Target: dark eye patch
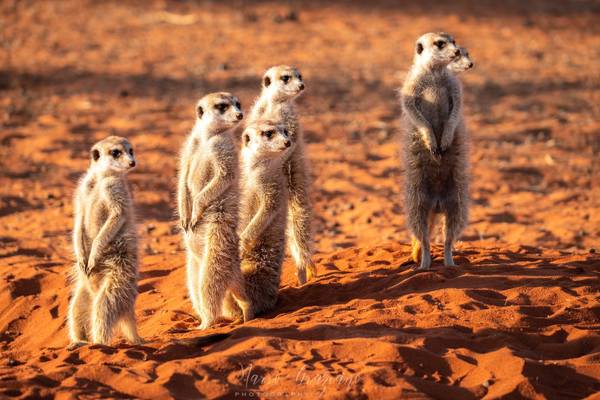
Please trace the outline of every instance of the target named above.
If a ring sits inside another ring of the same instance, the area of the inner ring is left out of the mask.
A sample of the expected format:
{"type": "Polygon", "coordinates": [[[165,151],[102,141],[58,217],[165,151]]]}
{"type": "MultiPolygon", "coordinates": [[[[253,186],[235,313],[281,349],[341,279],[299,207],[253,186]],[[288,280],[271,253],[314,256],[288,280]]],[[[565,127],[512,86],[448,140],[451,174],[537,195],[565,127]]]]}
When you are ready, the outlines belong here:
{"type": "Polygon", "coordinates": [[[298,74],[298,79],[301,80],[302,80],[302,75],[300,74],[298,74]]]}
{"type": "Polygon", "coordinates": [[[132,156],[133,156],[134,152],[132,148],[129,150],[129,154],[132,156]]]}
{"type": "Polygon", "coordinates": [[[290,76],[288,75],[283,75],[281,78],[281,79],[286,85],[289,82],[290,78],[290,76]]]}
{"type": "Polygon", "coordinates": [[[239,109],[241,109],[241,103],[238,101],[235,102],[235,107],[239,109]]]}
{"type": "Polygon", "coordinates": [[[114,149],[110,151],[110,155],[114,158],[116,159],[120,157],[122,153],[122,151],[118,149],[114,149]]]}
{"type": "Polygon", "coordinates": [[[437,40],[439,41],[434,42],[434,45],[440,49],[442,49],[446,44],[446,42],[442,40],[437,40]]]}
{"type": "Polygon", "coordinates": [[[225,103],[219,103],[214,106],[219,112],[223,113],[229,108],[229,104],[225,103]]]}

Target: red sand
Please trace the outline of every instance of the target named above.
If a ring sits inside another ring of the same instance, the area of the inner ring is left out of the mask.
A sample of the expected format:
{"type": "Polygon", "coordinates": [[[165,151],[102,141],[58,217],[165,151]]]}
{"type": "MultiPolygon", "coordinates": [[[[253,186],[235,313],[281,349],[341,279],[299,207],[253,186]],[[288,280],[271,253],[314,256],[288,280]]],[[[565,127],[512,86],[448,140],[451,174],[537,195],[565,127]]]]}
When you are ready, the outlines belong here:
{"type": "Polygon", "coordinates": [[[213,3],[113,2],[99,6],[88,2],[1,2],[3,43],[0,76],[0,310],[0,397],[225,398],[446,398],[600,398],[600,307],[599,303],[600,247],[600,190],[598,186],[600,141],[599,5],[592,1],[510,2],[500,10],[495,2],[456,2],[444,6],[430,0],[401,6],[392,1],[369,5],[338,1],[325,6],[291,1],[283,4],[260,2],[224,7],[213,3]],[[228,90],[238,95],[247,109],[257,94],[263,70],[280,62],[299,66],[309,89],[298,102],[313,167],[318,279],[296,288],[292,265],[286,262],[279,305],[273,313],[244,324],[219,326],[200,333],[186,295],[183,253],[173,212],[176,154],[193,121],[195,99],[209,91],[228,90]],[[395,93],[410,62],[414,39],[425,31],[447,29],[469,50],[477,66],[464,76],[466,114],[473,141],[473,203],[470,224],[457,247],[458,269],[441,267],[441,249],[436,246],[433,270],[416,273],[409,259],[409,237],[404,223],[397,119],[399,108],[395,93]],[[136,150],[140,167],[130,175],[138,210],[143,254],[137,316],[145,346],[130,346],[115,340],[115,347],[87,346],[69,352],[65,320],[69,295],[71,197],[78,177],[86,170],[90,145],[109,134],[128,136],[136,150]]]}

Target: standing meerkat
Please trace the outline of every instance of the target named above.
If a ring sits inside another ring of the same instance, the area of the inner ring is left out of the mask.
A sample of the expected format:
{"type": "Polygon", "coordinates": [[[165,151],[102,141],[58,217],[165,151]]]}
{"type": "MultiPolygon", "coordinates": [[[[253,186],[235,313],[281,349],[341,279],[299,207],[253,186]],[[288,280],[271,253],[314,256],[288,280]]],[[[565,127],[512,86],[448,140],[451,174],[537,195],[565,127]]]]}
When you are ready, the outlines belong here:
{"type": "Polygon", "coordinates": [[[282,65],[272,67],[263,75],[261,95],[253,106],[248,120],[248,124],[261,120],[268,120],[284,125],[295,145],[284,167],[289,189],[287,234],[289,250],[296,266],[297,277],[299,284],[303,284],[317,275],[316,267],[312,260],[312,206],[309,195],[310,183],[310,172],[304,144],[303,133],[300,127],[294,104],[295,98],[301,94],[305,87],[300,72],[294,67],[282,65]]]}
{"type": "Polygon", "coordinates": [[[73,272],[75,287],[70,303],[68,319],[72,345],[88,342],[110,345],[114,328],[118,324],[125,338],[133,344],[142,343],[136,328],[134,306],[137,295],[138,265],[138,247],[132,199],[125,175],[136,165],[132,145],[124,137],[110,136],[94,145],[91,150],[91,164],[87,172],[80,181],[74,197],[74,218],[73,244],[76,261],[73,272]]]}
{"type": "Polygon", "coordinates": [[[463,47],[459,47],[460,55],[451,62],[447,67],[451,72],[457,73],[464,72],[474,67],[474,63],[470,57],[467,49],[463,47]]]}
{"type": "Polygon", "coordinates": [[[417,40],[413,65],[409,71],[401,91],[401,99],[403,111],[402,118],[404,129],[403,151],[405,167],[405,197],[408,226],[413,235],[413,258],[417,263],[420,258],[420,270],[431,266],[430,237],[435,221],[436,214],[444,214],[444,266],[454,266],[452,251],[453,244],[466,224],[468,216],[468,141],[462,114],[462,92],[460,83],[447,66],[461,54],[452,37],[446,33],[427,33],[417,40]]]}
{"type": "MultiPolygon", "coordinates": [[[[286,227],[288,212],[288,178],[285,173],[285,163],[294,150],[293,141],[290,137],[286,127],[273,121],[258,120],[248,126],[243,132],[242,165],[242,188],[240,222],[239,228],[240,232],[241,264],[247,294],[252,304],[254,315],[267,312],[275,306],[278,296],[282,264],[285,255],[286,227]]],[[[226,305],[227,313],[231,315],[240,314],[229,297],[226,305]]]]}
{"type": "Polygon", "coordinates": [[[221,92],[205,95],[196,105],[196,122],[182,149],[180,163],[178,193],[178,211],[187,253],[187,282],[190,298],[194,309],[201,319],[200,329],[205,329],[209,327],[222,316],[223,301],[228,291],[232,294],[243,313],[244,321],[252,319],[251,307],[247,300],[241,276],[237,233],[239,193],[238,182],[238,157],[232,130],[243,118],[239,100],[229,93],[221,92]]]}

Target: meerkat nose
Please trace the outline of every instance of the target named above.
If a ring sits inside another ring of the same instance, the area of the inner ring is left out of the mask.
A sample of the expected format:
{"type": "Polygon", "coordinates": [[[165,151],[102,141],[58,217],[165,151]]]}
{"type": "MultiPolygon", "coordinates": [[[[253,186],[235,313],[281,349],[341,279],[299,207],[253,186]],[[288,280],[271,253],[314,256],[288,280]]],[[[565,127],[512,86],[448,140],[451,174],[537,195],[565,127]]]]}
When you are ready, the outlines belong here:
{"type": "Polygon", "coordinates": [[[133,159],[132,161],[129,162],[129,166],[131,167],[135,167],[136,163],[133,159]]]}
{"type": "Polygon", "coordinates": [[[300,91],[301,90],[304,90],[305,86],[302,82],[299,86],[300,91]]]}
{"type": "Polygon", "coordinates": [[[243,114],[241,113],[237,113],[236,117],[238,120],[242,120],[243,118],[243,114]]]}
{"type": "Polygon", "coordinates": [[[285,142],[285,147],[290,147],[291,146],[291,142],[289,140],[285,142]]]}
{"type": "Polygon", "coordinates": [[[473,62],[470,62],[468,66],[470,68],[472,68],[474,66],[473,62]]]}

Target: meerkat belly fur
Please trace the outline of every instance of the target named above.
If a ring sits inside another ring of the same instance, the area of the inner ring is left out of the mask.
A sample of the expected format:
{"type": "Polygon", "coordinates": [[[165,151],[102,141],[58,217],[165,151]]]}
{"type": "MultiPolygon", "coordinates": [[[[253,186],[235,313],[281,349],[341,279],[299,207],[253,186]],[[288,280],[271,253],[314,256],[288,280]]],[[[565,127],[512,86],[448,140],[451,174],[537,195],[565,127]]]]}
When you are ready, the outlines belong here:
{"type": "Polygon", "coordinates": [[[310,183],[310,172],[304,144],[303,133],[299,124],[294,104],[294,100],[305,88],[301,75],[297,69],[289,66],[282,65],[269,68],[263,76],[261,95],[254,105],[250,113],[248,124],[261,120],[269,120],[279,124],[283,124],[289,133],[291,139],[295,144],[294,148],[284,166],[289,191],[288,204],[288,221],[287,226],[288,246],[296,267],[298,283],[303,284],[317,275],[316,268],[312,260],[312,207],[309,195],[310,183]]]}
{"type": "Polygon", "coordinates": [[[70,337],[72,345],[87,342],[109,345],[111,341],[115,327],[119,326],[125,338],[131,343],[136,344],[141,342],[136,327],[134,307],[137,295],[138,261],[137,235],[135,226],[132,199],[125,175],[135,164],[132,146],[125,138],[111,136],[93,145],[91,152],[91,165],[79,184],[74,197],[74,217],[73,244],[76,262],[73,269],[74,289],[70,302],[68,318],[70,337]]]}
{"type": "Polygon", "coordinates": [[[208,328],[223,315],[223,302],[229,292],[242,311],[244,322],[252,318],[251,308],[246,297],[240,269],[239,250],[239,241],[237,233],[239,203],[238,168],[237,150],[233,136],[232,130],[243,117],[238,99],[229,93],[221,92],[207,95],[198,102],[196,123],[183,148],[180,162],[178,196],[178,209],[187,255],[187,280],[189,295],[194,309],[201,319],[200,329],[208,328]]]}
{"type": "MultiPolygon", "coordinates": [[[[285,234],[288,211],[287,199],[288,201],[287,177],[284,170],[287,159],[293,153],[294,144],[285,126],[272,121],[259,120],[248,126],[243,133],[242,166],[242,196],[241,200],[240,235],[242,269],[246,290],[251,302],[255,314],[267,312],[275,307],[278,296],[282,264],[284,259],[286,238],[285,234]]],[[[229,313],[237,314],[233,302],[229,301],[229,313]]]]}
{"type": "Polygon", "coordinates": [[[417,40],[414,62],[401,90],[403,133],[403,152],[405,168],[405,203],[407,223],[413,235],[413,257],[423,270],[431,266],[430,238],[437,214],[442,214],[444,219],[444,265],[454,266],[452,247],[468,220],[468,140],[462,113],[462,91],[460,82],[447,66],[460,57],[460,51],[451,36],[445,33],[427,33],[417,40]]]}

